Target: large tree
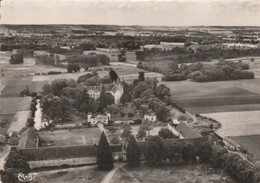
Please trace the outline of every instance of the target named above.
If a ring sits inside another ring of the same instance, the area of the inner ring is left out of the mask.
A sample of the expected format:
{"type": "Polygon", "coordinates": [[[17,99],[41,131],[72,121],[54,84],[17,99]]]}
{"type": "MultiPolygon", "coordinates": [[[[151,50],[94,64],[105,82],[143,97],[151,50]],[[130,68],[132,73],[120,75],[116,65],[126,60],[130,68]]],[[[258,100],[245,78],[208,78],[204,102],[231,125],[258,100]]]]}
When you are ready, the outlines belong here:
{"type": "Polygon", "coordinates": [[[113,70],[110,70],[109,75],[109,79],[113,82],[117,81],[118,77],[119,77],[117,73],[113,70]]]}
{"type": "Polygon", "coordinates": [[[107,138],[104,132],[102,132],[100,140],[98,145],[97,152],[97,164],[99,169],[104,170],[108,170],[113,168],[113,160],[112,153],[110,149],[109,144],[107,140],[107,138]]]}
{"type": "Polygon", "coordinates": [[[159,136],[163,138],[164,139],[170,139],[175,137],[171,130],[170,130],[167,128],[161,128],[159,132],[158,131],[159,136]]]}
{"type": "Polygon", "coordinates": [[[129,139],[127,145],[126,153],[127,161],[128,165],[133,167],[136,166],[140,165],[140,151],[138,145],[134,136],[132,135],[129,139]]]}
{"type": "Polygon", "coordinates": [[[98,112],[103,112],[104,109],[109,105],[114,104],[114,99],[113,95],[109,94],[111,93],[106,93],[104,89],[102,89],[102,90],[99,97],[97,101],[98,108],[97,109],[98,112]]]}
{"type": "Polygon", "coordinates": [[[164,147],[161,138],[158,136],[152,136],[148,139],[146,153],[146,157],[149,166],[155,166],[160,165],[163,159],[164,153],[164,147]]]}
{"type": "Polygon", "coordinates": [[[123,133],[122,131],[121,137],[125,139],[128,139],[132,134],[131,130],[132,130],[131,126],[127,124],[124,124],[123,129],[123,133]]]}
{"type": "Polygon", "coordinates": [[[6,161],[4,165],[4,169],[5,170],[1,171],[1,181],[4,183],[16,183],[20,182],[17,177],[16,175],[20,173],[22,173],[26,174],[30,172],[30,167],[26,160],[20,154],[16,147],[12,147],[7,157],[6,161]]]}

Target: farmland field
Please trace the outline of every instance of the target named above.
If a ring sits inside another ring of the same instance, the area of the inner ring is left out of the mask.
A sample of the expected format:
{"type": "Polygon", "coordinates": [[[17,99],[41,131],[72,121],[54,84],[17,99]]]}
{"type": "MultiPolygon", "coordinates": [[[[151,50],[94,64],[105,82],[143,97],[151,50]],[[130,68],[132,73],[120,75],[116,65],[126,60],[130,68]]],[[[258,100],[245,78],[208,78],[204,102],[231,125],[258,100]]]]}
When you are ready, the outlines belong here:
{"type": "Polygon", "coordinates": [[[237,136],[256,135],[260,135],[260,111],[241,111],[239,112],[231,112],[215,113],[211,113],[203,114],[201,115],[206,116],[212,118],[213,118],[220,122],[222,126],[217,132],[222,136],[237,136]]]}
{"type": "MultiPolygon", "coordinates": [[[[174,183],[172,182],[181,183],[207,183],[211,182],[220,183],[224,180],[221,179],[226,175],[222,172],[218,173],[210,172],[209,169],[210,168],[208,165],[204,165],[180,165],[175,166],[165,165],[153,168],[143,165],[139,167],[133,169],[125,168],[126,171],[120,169],[113,178],[111,182],[116,183],[133,183],[137,182],[136,179],[140,182],[155,183],[161,182],[166,183],[174,183]]],[[[236,182],[230,179],[229,183],[234,183],[236,182]]]]}
{"type": "Polygon", "coordinates": [[[1,94],[2,97],[18,97],[20,96],[20,92],[26,88],[27,85],[30,91],[31,88],[32,90],[32,85],[31,87],[32,81],[32,76],[28,76],[26,77],[16,77],[10,78],[8,82],[2,91],[1,94]]]}
{"type": "Polygon", "coordinates": [[[60,146],[79,145],[84,145],[82,144],[93,145],[93,139],[95,143],[98,143],[101,133],[99,129],[100,128],[84,128],[82,129],[60,130],[50,131],[39,131],[38,133],[42,140],[46,141],[50,146],[60,146]]]}
{"type": "Polygon", "coordinates": [[[184,107],[192,113],[206,113],[236,111],[260,110],[260,105],[258,105],[260,102],[260,79],[259,78],[251,80],[227,81],[199,83],[189,81],[171,82],[160,82],[167,86],[171,89],[172,97],[174,101],[184,107]]]}
{"type": "Polygon", "coordinates": [[[242,147],[246,149],[248,152],[253,154],[255,159],[259,164],[260,166],[260,135],[253,135],[249,136],[245,136],[232,137],[230,137],[234,140],[242,147]]]}
{"type": "Polygon", "coordinates": [[[19,111],[28,110],[30,109],[31,99],[31,97],[0,97],[0,104],[1,102],[0,110],[0,114],[15,114],[19,109],[19,111]]]}

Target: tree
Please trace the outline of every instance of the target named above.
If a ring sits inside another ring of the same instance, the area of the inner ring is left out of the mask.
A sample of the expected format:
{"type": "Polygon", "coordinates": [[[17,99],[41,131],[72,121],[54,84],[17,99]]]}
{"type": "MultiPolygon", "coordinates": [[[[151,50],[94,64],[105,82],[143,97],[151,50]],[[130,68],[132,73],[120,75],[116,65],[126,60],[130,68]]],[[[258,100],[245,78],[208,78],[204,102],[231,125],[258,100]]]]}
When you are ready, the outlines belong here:
{"type": "Polygon", "coordinates": [[[146,136],[147,134],[145,129],[144,131],[144,127],[143,129],[141,125],[138,130],[137,138],[142,141],[146,136]]]}
{"type": "Polygon", "coordinates": [[[102,90],[99,97],[97,101],[97,108],[98,106],[97,111],[99,112],[103,112],[104,109],[109,105],[114,104],[114,98],[112,94],[108,93],[107,94],[103,88],[102,90]]]}
{"type": "Polygon", "coordinates": [[[110,70],[109,74],[109,78],[112,82],[116,82],[117,81],[119,76],[118,75],[114,70],[110,70]]]}
{"type": "Polygon", "coordinates": [[[145,81],[145,75],[143,71],[141,71],[140,73],[139,71],[138,81],[141,82],[145,81]]]}
{"type": "Polygon", "coordinates": [[[123,129],[123,133],[122,131],[121,137],[125,139],[126,141],[132,134],[131,129],[132,129],[130,125],[126,124],[124,124],[123,129]]]}
{"type": "Polygon", "coordinates": [[[187,163],[191,162],[190,161],[194,162],[196,159],[196,152],[194,144],[190,143],[186,143],[182,151],[182,159],[187,163]]]}
{"type": "Polygon", "coordinates": [[[136,98],[140,97],[141,94],[145,91],[151,88],[150,87],[146,82],[139,82],[135,88],[134,87],[133,93],[133,97],[136,98]]]}
{"type": "Polygon", "coordinates": [[[140,165],[140,151],[137,143],[136,140],[133,135],[132,135],[128,141],[127,146],[126,152],[127,162],[129,166],[134,167],[140,165]]]}
{"type": "Polygon", "coordinates": [[[11,147],[10,151],[7,157],[6,161],[4,165],[4,171],[1,172],[1,179],[3,183],[17,183],[19,182],[16,176],[18,173],[26,173],[26,174],[30,172],[30,167],[26,160],[20,154],[16,147],[11,147]]]}
{"type": "Polygon", "coordinates": [[[200,159],[201,162],[208,163],[211,161],[212,149],[212,148],[209,143],[201,143],[200,145],[199,143],[198,151],[198,155],[200,159]]]}
{"type": "Polygon", "coordinates": [[[161,84],[157,87],[156,86],[156,91],[155,93],[156,97],[157,97],[162,100],[165,101],[165,99],[169,99],[171,96],[170,89],[166,86],[167,85],[161,84]]]}
{"type": "Polygon", "coordinates": [[[164,139],[170,139],[175,137],[173,133],[171,132],[172,131],[167,128],[161,128],[159,132],[158,131],[159,136],[163,138],[164,139]]]}
{"type": "Polygon", "coordinates": [[[109,170],[113,168],[113,160],[112,153],[110,149],[109,144],[107,140],[107,138],[104,132],[102,132],[100,140],[98,145],[97,152],[97,164],[99,169],[104,170],[109,170]]]}
{"type": "Polygon", "coordinates": [[[57,96],[60,96],[61,94],[62,89],[68,86],[67,84],[67,80],[65,79],[57,79],[51,82],[51,90],[53,94],[53,95],[57,96]]]}
{"type": "Polygon", "coordinates": [[[69,63],[67,67],[67,69],[68,73],[79,72],[80,71],[80,67],[79,64],[69,63]]]}
{"type": "Polygon", "coordinates": [[[30,116],[27,120],[26,126],[29,127],[34,127],[35,122],[33,118],[31,117],[30,116]]]}
{"type": "Polygon", "coordinates": [[[164,147],[160,137],[158,136],[151,136],[148,140],[147,144],[146,157],[149,166],[155,166],[160,165],[163,159],[164,153],[164,147]]]}
{"type": "Polygon", "coordinates": [[[41,101],[42,112],[53,120],[59,120],[62,116],[62,102],[60,97],[52,95],[53,94],[48,94],[43,97],[41,101]]]}

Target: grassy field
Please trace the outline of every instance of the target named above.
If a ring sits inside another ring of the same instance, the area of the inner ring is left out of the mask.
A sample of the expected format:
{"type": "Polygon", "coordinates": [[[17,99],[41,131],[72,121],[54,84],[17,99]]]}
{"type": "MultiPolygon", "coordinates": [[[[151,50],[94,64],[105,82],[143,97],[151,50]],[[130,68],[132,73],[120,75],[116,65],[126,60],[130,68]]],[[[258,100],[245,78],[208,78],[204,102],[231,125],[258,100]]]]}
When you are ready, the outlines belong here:
{"type": "Polygon", "coordinates": [[[88,166],[86,167],[74,168],[64,169],[66,170],[53,171],[37,172],[37,176],[36,177],[31,183],[44,183],[48,182],[53,183],[96,183],[101,182],[101,181],[105,175],[109,172],[105,171],[100,171],[95,167],[97,166],[88,166]]]}
{"type": "Polygon", "coordinates": [[[220,122],[222,126],[218,131],[218,133],[222,136],[237,136],[256,135],[260,135],[260,111],[242,111],[238,112],[229,112],[217,113],[213,113],[201,114],[204,116],[213,118],[220,122]]]}
{"type": "MultiPolygon", "coordinates": [[[[158,167],[153,168],[143,165],[134,169],[126,168],[125,167],[126,171],[120,169],[113,178],[111,182],[116,183],[133,183],[137,182],[136,179],[140,182],[151,183],[156,183],[160,182],[165,183],[175,183],[173,182],[180,183],[221,183],[223,182],[222,178],[227,176],[222,172],[218,173],[212,172],[208,169],[211,168],[207,165],[188,165],[172,166],[166,165],[158,167]]],[[[230,180],[229,183],[235,183],[234,181],[230,180]]]]}
{"type": "Polygon", "coordinates": [[[60,146],[79,145],[85,145],[83,144],[92,145],[94,140],[96,144],[97,142],[98,144],[101,133],[99,129],[100,128],[86,128],[82,129],[78,129],[64,130],[46,131],[42,131],[38,132],[38,133],[42,140],[46,142],[48,145],[53,146],[60,146]]]}
{"type": "Polygon", "coordinates": [[[234,140],[242,147],[246,149],[248,152],[253,154],[255,159],[258,163],[260,166],[260,135],[249,135],[251,136],[246,136],[230,137],[234,140]]]}

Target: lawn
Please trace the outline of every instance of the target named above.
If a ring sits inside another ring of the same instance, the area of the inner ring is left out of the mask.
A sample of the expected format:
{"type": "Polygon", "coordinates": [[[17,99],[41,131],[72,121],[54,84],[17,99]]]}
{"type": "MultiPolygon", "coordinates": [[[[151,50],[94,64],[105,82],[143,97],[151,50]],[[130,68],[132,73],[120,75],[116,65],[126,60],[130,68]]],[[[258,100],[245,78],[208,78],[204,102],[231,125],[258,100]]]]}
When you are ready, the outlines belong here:
{"type": "Polygon", "coordinates": [[[229,112],[215,113],[201,114],[204,116],[209,117],[215,119],[221,123],[221,127],[217,132],[222,136],[237,136],[256,135],[260,135],[260,121],[259,116],[260,118],[260,111],[242,111],[238,112],[229,112]]]}
{"type": "Polygon", "coordinates": [[[86,167],[72,168],[62,170],[52,171],[37,172],[37,176],[36,177],[31,183],[44,183],[48,182],[55,183],[99,183],[105,176],[108,172],[109,171],[100,171],[95,167],[97,166],[84,166],[86,167]]]}
{"type": "Polygon", "coordinates": [[[258,163],[260,166],[260,135],[249,135],[251,136],[246,136],[230,137],[234,140],[242,147],[246,149],[248,152],[253,154],[255,159],[258,163]]]}
{"type": "MultiPolygon", "coordinates": [[[[120,169],[113,178],[111,182],[116,183],[135,183],[137,179],[139,182],[156,183],[160,182],[165,183],[208,183],[212,182],[217,183],[223,183],[223,178],[228,176],[222,172],[217,173],[208,165],[199,165],[183,165],[175,166],[165,165],[157,167],[152,168],[145,165],[132,169],[126,167],[124,172],[124,169],[120,169]]],[[[230,179],[229,183],[236,183],[230,179]]]]}
{"type": "Polygon", "coordinates": [[[96,144],[97,142],[98,144],[101,133],[102,132],[98,129],[100,128],[84,128],[80,129],[61,130],[47,131],[39,131],[38,133],[40,137],[45,143],[45,145],[52,146],[61,146],[80,145],[85,145],[83,144],[89,145],[93,145],[93,139],[96,144]]]}

